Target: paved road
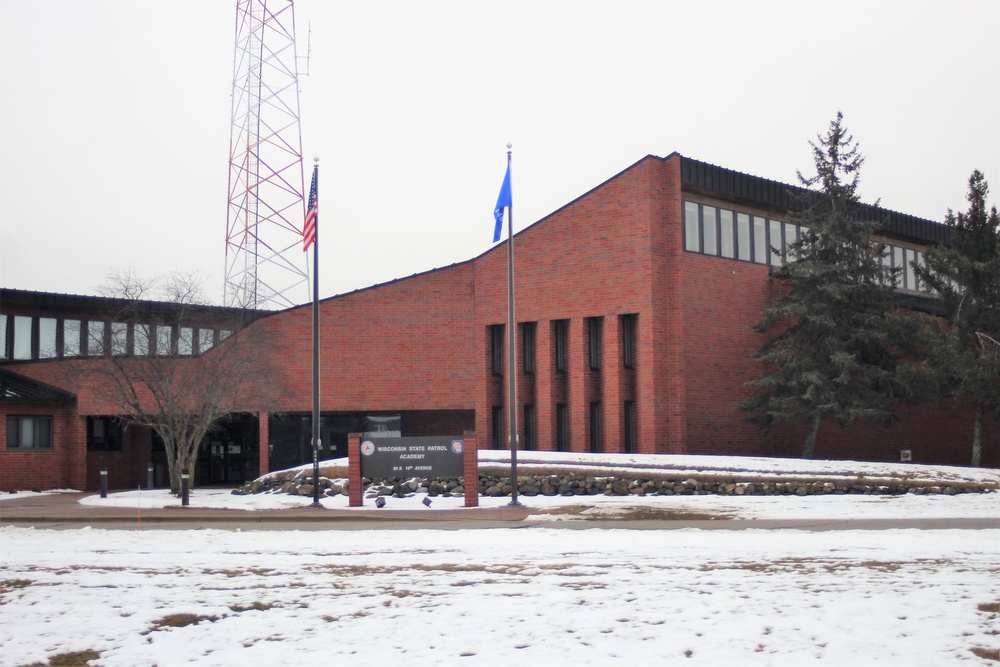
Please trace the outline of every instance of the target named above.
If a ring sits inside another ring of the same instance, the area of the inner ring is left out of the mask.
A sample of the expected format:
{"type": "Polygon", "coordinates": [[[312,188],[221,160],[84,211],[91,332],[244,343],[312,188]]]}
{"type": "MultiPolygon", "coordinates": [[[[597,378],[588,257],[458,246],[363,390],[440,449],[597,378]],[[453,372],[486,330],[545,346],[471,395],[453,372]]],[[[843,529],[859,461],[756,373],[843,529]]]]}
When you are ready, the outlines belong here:
{"type": "Polygon", "coordinates": [[[367,519],[361,520],[303,520],[289,521],[281,519],[249,521],[245,520],[164,520],[120,521],[116,520],[88,521],[52,521],[44,522],[0,521],[0,525],[31,527],[55,530],[90,526],[104,529],[141,530],[202,530],[206,529],[252,531],[380,530],[455,530],[500,528],[529,530],[546,529],[580,530],[587,529],[644,530],[677,530],[694,528],[706,530],[794,530],[823,531],[912,529],[929,530],[960,529],[965,530],[1000,529],[1000,519],[914,519],[906,520],[884,519],[832,520],[737,520],[727,519],[707,521],[667,520],[579,520],[556,522],[531,522],[473,519],[442,520],[434,519],[367,519]]]}
{"type": "Polygon", "coordinates": [[[578,519],[559,521],[530,519],[533,510],[527,506],[414,511],[410,510],[381,510],[371,507],[335,510],[306,507],[290,509],[253,511],[176,507],[136,510],[117,507],[105,508],[79,504],[85,492],[42,495],[25,494],[24,498],[6,499],[0,502],[0,526],[16,526],[55,529],[68,529],[89,526],[112,529],[158,529],[183,530],[200,529],[253,530],[312,530],[433,529],[442,530],[512,528],[675,530],[690,528],[713,530],[775,530],[786,529],[819,531],[913,529],[1000,529],[1000,518],[892,519],[773,519],[687,518],[682,514],[656,519],[578,519]]]}

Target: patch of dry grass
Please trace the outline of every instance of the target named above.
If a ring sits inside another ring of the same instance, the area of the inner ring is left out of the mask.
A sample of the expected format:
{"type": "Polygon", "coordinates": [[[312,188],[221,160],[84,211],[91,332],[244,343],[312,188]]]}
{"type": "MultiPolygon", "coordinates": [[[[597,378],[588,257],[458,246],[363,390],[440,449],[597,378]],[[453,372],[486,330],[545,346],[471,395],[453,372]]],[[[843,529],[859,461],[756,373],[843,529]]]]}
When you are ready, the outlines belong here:
{"type": "Polygon", "coordinates": [[[235,613],[239,613],[247,611],[266,611],[280,605],[273,603],[263,603],[259,601],[256,601],[249,605],[230,605],[229,609],[235,613]]]}
{"type": "Polygon", "coordinates": [[[1000,662],[1000,649],[991,649],[979,647],[975,647],[969,650],[979,658],[1000,662]]]}
{"type": "Polygon", "coordinates": [[[144,635],[149,633],[167,628],[176,628],[185,627],[191,625],[196,625],[202,621],[214,622],[218,620],[218,616],[207,616],[188,613],[181,613],[177,614],[172,614],[156,620],[150,630],[143,633],[144,635]]]}
{"type": "Polygon", "coordinates": [[[588,505],[565,505],[540,509],[532,514],[543,516],[564,516],[586,520],[663,521],[679,521],[683,520],[698,521],[728,518],[732,515],[724,513],[709,514],[682,510],[638,506],[617,508],[588,505]]]}
{"type": "Polygon", "coordinates": [[[33,581],[26,579],[7,579],[5,580],[0,580],[0,604],[4,604],[4,596],[16,590],[19,590],[25,588],[33,583],[33,581]]]}
{"type": "Polygon", "coordinates": [[[683,520],[698,521],[713,520],[727,517],[723,514],[709,514],[676,510],[672,510],[644,507],[625,508],[622,512],[609,516],[600,514],[598,518],[611,518],[632,521],[644,520],[657,521],[678,521],[683,520]]]}
{"type": "Polygon", "coordinates": [[[941,559],[920,559],[912,561],[882,561],[868,560],[864,561],[834,560],[827,561],[809,558],[785,558],[766,562],[709,563],[701,565],[698,569],[702,571],[725,570],[742,570],[756,572],[799,572],[810,573],[821,569],[831,573],[846,571],[855,568],[863,568],[884,573],[893,574],[906,567],[916,568],[939,567],[949,564],[950,561],[941,559]]]}
{"type": "Polygon", "coordinates": [[[33,663],[23,667],[87,667],[90,660],[97,660],[100,656],[99,652],[91,650],[85,650],[60,654],[49,657],[48,663],[33,663]]]}

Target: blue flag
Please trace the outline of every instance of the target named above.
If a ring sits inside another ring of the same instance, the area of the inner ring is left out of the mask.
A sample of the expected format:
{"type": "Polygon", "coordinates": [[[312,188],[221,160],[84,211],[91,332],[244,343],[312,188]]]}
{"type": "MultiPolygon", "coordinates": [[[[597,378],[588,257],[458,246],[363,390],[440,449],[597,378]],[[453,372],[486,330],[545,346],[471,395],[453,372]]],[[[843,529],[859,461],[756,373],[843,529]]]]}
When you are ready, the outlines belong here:
{"type": "Polygon", "coordinates": [[[510,164],[508,160],[507,168],[494,211],[495,221],[495,226],[493,242],[499,241],[503,223],[504,207],[512,207],[511,181],[510,164]]]}

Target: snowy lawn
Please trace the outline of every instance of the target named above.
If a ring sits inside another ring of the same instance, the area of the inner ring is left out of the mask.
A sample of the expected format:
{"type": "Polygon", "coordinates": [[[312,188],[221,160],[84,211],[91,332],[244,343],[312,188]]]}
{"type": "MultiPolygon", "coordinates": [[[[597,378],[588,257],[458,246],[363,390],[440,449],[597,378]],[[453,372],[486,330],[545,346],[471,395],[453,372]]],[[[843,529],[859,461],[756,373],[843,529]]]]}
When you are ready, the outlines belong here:
{"type": "MultiPolygon", "coordinates": [[[[947,496],[817,496],[521,497],[535,513],[516,528],[453,530],[188,531],[0,528],[0,667],[39,664],[71,652],[105,666],[382,664],[553,665],[661,664],[724,665],[997,665],[1000,660],[1000,530],[642,530],[594,528],[566,531],[553,522],[624,516],[645,511],[753,519],[940,518],[1000,516],[1000,493],[947,496]]],[[[701,474],[737,467],[762,474],[996,481],[999,472],[873,464],[675,457],[676,469],[701,474]]],[[[308,505],[312,499],[278,493],[236,497],[225,490],[195,489],[190,505],[255,510],[308,505]]],[[[83,498],[87,506],[151,508],[179,504],[167,491],[136,491],[83,498]]],[[[462,506],[462,498],[435,497],[428,509],[417,496],[388,499],[387,508],[425,512],[462,506]]],[[[649,460],[616,458],[615,466],[646,468],[649,460]]],[[[323,498],[327,508],[348,509],[346,496],[323,498]]],[[[480,498],[483,507],[506,505],[508,498],[480,498]]],[[[577,457],[568,465],[602,465],[577,457]]]]}
{"type": "Polygon", "coordinates": [[[624,664],[777,665],[785,664],[904,665],[997,664],[983,657],[999,649],[1000,530],[783,531],[619,530],[565,530],[536,525],[521,529],[288,532],[68,530],[1,529],[3,567],[0,571],[0,664],[15,667],[69,652],[92,651],[98,665],[222,665],[320,664],[350,660],[352,664],[589,665],[624,664]]]}

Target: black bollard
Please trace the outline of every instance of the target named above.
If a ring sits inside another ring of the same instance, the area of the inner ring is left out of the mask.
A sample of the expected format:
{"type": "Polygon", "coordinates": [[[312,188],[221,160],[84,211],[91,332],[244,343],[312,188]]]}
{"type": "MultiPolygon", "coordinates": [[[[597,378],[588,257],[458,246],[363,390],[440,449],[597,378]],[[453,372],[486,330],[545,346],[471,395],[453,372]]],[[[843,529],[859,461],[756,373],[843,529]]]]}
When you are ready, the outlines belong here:
{"type": "Polygon", "coordinates": [[[182,506],[189,506],[189,471],[186,469],[182,469],[181,474],[181,484],[182,506]]]}
{"type": "Polygon", "coordinates": [[[151,461],[147,466],[147,489],[152,489],[154,486],[154,466],[151,461]]]}
{"type": "Polygon", "coordinates": [[[107,498],[108,494],[108,471],[105,467],[100,470],[100,498],[107,498]]]}

